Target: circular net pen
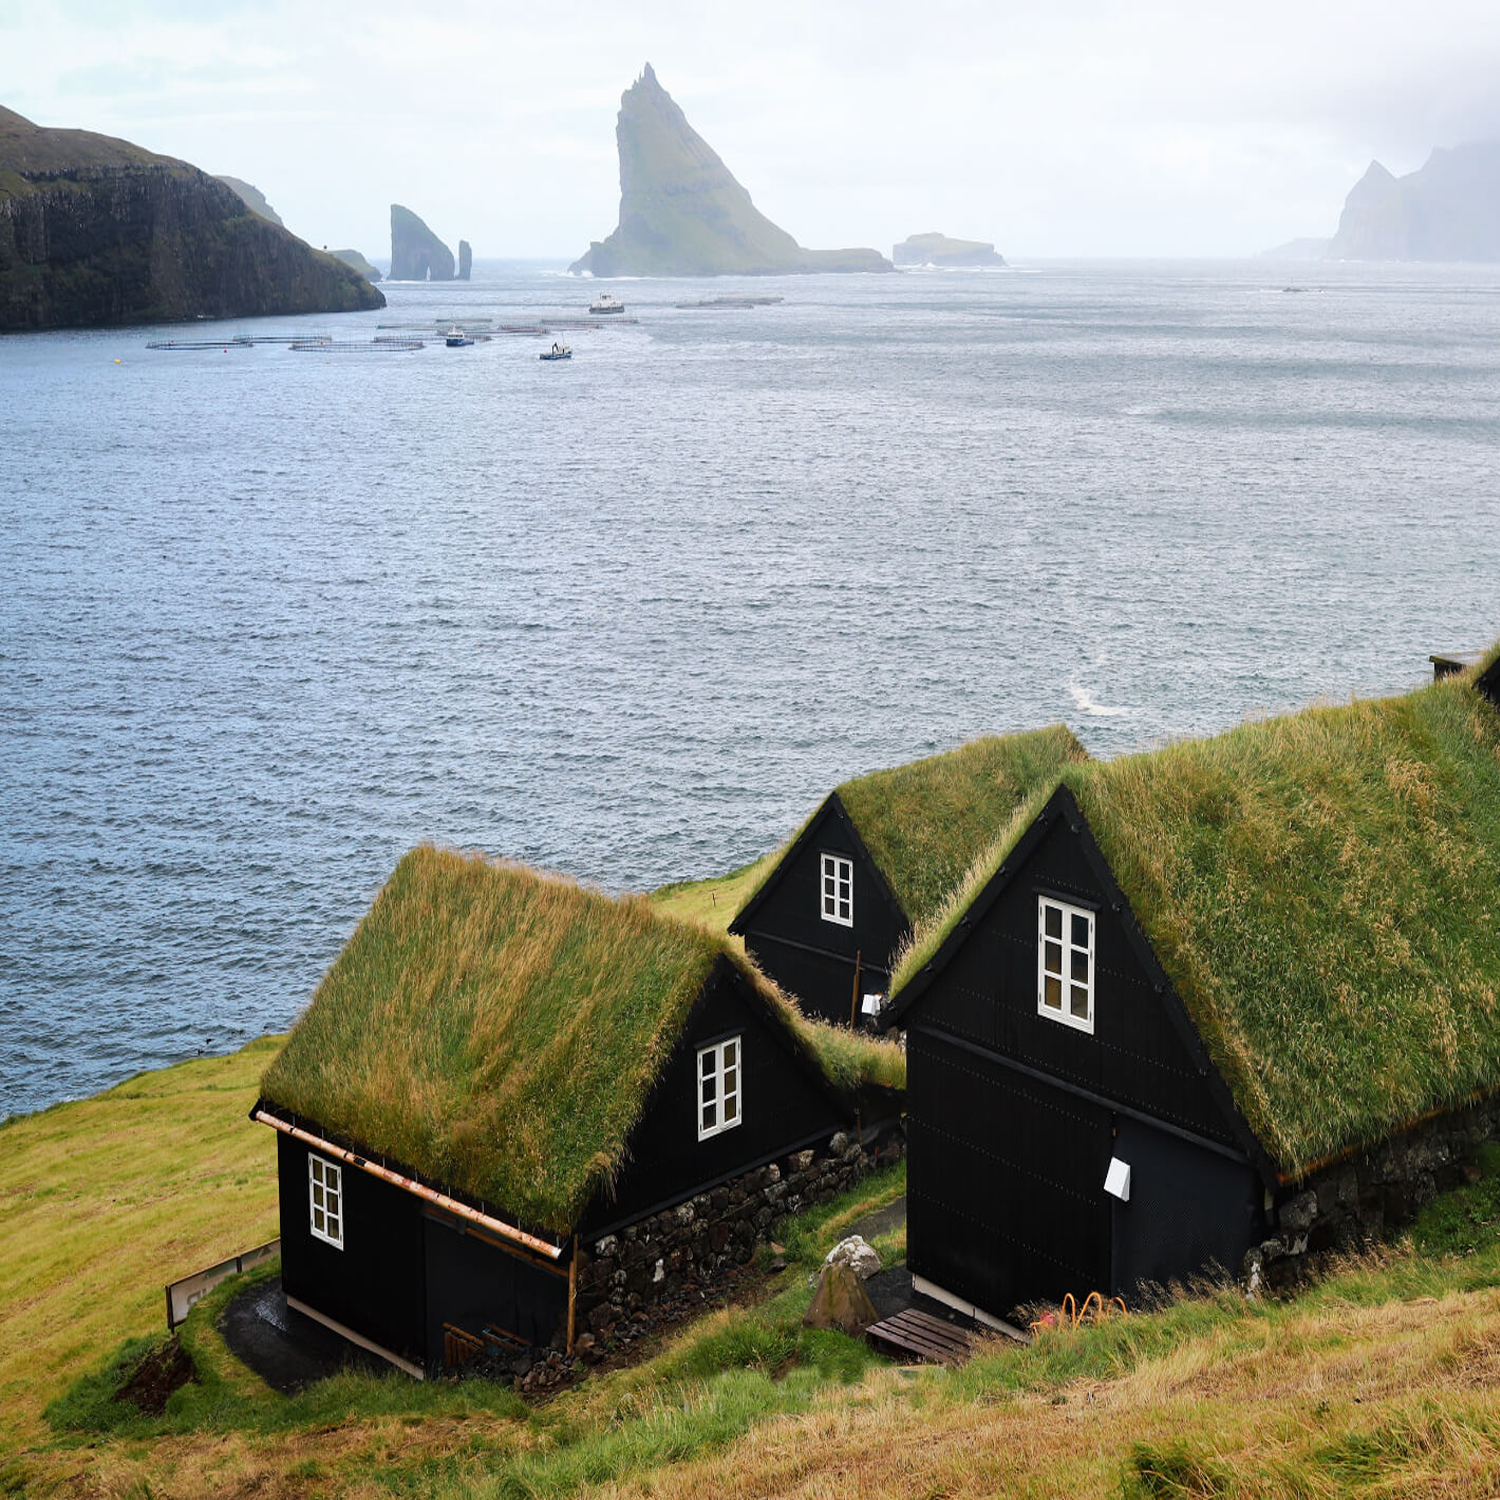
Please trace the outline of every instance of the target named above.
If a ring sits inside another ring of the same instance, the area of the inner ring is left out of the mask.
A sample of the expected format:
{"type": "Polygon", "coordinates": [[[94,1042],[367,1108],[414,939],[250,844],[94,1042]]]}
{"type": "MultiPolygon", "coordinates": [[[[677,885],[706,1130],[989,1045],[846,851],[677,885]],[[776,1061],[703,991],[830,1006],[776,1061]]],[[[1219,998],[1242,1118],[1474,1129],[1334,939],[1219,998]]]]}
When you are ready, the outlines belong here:
{"type": "Polygon", "coordinates": [[[423,349],[425,345],[422,339],[378,337],[370,340],[304,340],[291,343],[290,349],[297,352],[316,352],[328,354],[386,354],[411,352],[423,349]]]}

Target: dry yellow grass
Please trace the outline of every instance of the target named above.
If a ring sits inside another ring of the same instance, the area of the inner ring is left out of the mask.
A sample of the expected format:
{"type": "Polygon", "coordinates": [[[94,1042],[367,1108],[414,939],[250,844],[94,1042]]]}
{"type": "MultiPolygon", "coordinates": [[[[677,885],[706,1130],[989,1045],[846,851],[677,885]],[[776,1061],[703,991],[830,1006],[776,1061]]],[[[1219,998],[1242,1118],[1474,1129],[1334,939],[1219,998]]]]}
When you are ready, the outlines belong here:
{"type": "Polygon", "coordinates": [[[890,1370],[870,1376],[855,1396],[829,1396],[807,1415],[771,1421],[712,1459],[653,1472],[634,1482],[598,1490],[598,1495],[676,1500],[702,1497],[899,1500],[972,1495],[1118,1497],[1120,1492],[1260,1500],[1321,1500],[1351,1494],[1493,1497],[1500,1479],[1500,1292],[1487,1290],[1366,1307],[1334,1304],[1287,1320],[1231,1324],[1110,1380],[1086,1379],[1026,1392],[986,1391],[972,1375],[890,1370]],[[1140,1476],[1155,1465],[1163,1476],[1155,1491],[1140,1476]]]}

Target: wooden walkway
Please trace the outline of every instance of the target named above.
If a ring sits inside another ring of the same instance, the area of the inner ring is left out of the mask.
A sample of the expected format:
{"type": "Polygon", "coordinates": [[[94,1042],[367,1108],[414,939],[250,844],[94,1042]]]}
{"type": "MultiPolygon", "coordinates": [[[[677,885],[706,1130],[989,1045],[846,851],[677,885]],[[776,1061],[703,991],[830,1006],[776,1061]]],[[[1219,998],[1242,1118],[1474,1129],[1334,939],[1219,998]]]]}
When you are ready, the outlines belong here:
{"type": "Polygon", "coordinates": [[[867,1339],[887,1351],[905,1357],[952,1365],[968,1360],[973,1351],[974,1335],[965,1329],[913,1308],[908,1308],[870,1327],[866,1333],[867,1339]]]}

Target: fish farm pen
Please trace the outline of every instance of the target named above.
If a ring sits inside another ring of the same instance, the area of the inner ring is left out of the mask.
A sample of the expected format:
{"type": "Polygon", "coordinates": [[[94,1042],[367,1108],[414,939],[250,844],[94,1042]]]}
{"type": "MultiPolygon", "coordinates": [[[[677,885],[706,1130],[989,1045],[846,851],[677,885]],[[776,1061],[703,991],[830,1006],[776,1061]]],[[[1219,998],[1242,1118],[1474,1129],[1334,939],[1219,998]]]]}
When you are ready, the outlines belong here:
{"type": "Polygon", "coordinates": [[[263,345],[284,347],[295,352],[354,353],[380,353],[409,352],[427,347],[423,340],[415,337],[376,337],[370,340],[343,340],[324,335],[262,336],[256,335],[214,340],[170,340],[149,342],[146,347],[152,350],[174,351],[239,350],[263,345]]]}
{"type": "Polygon", "coordinates": [[[369,341],[353,340],[308,340],[292,342],[289,347],[293,351],[344,354],[375,354],[419,351],[427,346],[420,338],[385,338],[377,337],[369,341]]]}
{"type": "Polygon", "coordinates": [[[251,336],[239,335],[226,339],[194,340],[178,339],[149,342],[146,347],[152,350],[180,350],[241,349],[264,345],[292,346],[306,342],[331,342],[331,336],[318,334],[301,334],[288,336],[251,336]]]}

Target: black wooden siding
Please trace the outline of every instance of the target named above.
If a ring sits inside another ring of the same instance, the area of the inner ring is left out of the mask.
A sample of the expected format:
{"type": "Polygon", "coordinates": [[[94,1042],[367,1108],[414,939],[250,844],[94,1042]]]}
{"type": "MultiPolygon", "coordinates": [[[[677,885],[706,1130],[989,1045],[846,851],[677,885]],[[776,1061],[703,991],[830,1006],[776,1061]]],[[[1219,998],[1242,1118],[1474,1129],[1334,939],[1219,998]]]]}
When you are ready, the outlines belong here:
{"type": "Polygon", "coordinates": [[[384,1348],[419,1364],[426,1358],[425,1303],[425,1241],[421,1200],[347,1163],[341,1163],[344,1204],[344,1244],[342,1250],[312,1236],[308,1187],[308,1157],[322,1153],[283,1133],[278,1133],[278,1178],[283,1288],[290,1295],[384,1348]]]}
{"type": "Polygon", "coordinates": [[[949,1032],[1048,1075],[1229,1146],[1239,1139],[1127,937],[1119,915],[1110,909],[1081,844],[1062,818],[1056,818],[1026,863],[911,1011],[907,1024],[949,1032]],[[1037,1013],[1037,907],[1039,891],[1095,909],[1095,1022],[1092,1036],[1037,1013]]]}
{"type": "Polygon", "coordinates": [[[807,1058],[797,1051],[781,1024],[766,1014],[765,1005],[734,966],[722,958],[714,967],[628,1141],[626,1164],[613,1196],[602,1197],[585,1215],[586,1235],[689,1197],[754,1165],[828,1137],[853,1123],[853,1112],[807,1058]],[[697,1048],[733,1035],[742,1036],[742,1124],[700,1142],[697,1137],[697,1048]]]}
{"type": "Polygon", "coordinates": [[[1054,816],[985,911],[981,895],[956,943],[902,1018],[908,1029],[909,1259],[913,1271],[992,1313],[1003,1314],[1023,1303],[1094,1291],[1131,1295],[1140,1278],[1161,1281],[1188,1276],[1212,1260],[1232,1267],[1259,1235],[1261,1185],[1204,1062],[1169,1011],[1172,1002],[1142,961],[1084,842],[1088,835],[1054,816]],[[1090,1034],[1037,1014],[1037,904],[1040,893],[1075,902],[1095,912],[1094,1031],[1090,1034]],[[1102,1189],[1112,1154],[1132,1165],[1132,1201],[1122,1205],[1102,1189]]]}
{"type": "Polygon", "coordinates": [[[496,1245],[478,1231],[441,1211],[429,1210],[424,1214],[427,1277],[426,1339],[430,1362],[441,1367],[444,1350],[444,1324],[451,1324],[483,1339],[487,1330],[511,1336],[529,1345],[544,1346],[560,1331],[565,1336],[568,1294],[567,1259],[549,1269],[496,1245]]]}
{"type": "Polygon", "coordinates": [[[1114,1153],[1132,1166],[1131,1199],[1125,1204],[1110,1198],[1112,1216],[1113,1290],[1129,1295],[1140,1281],[1164,1284],[1210,1266],[1237,1273],[1245,1250],[1264,1237],[1263,1186],[1251,1167],[1129,1118],[1116,1118],[1114,1153]]]}
{"type": "Polygon", "coordinates": [[[737,920],[732,929],[743,934],[751,956],[785,991],[796,996],[805,1012],[848,1025],[857,954],[861,965],[860,992],[885,989],[892,957],[909,930],[909,923],[836,796],[832,794],[768,881],[763,899],[751,909],[743,925],[737,920]],[[853,925],[848,927],[822,918],[821,854],[837,854],[853,864],[853,925]]]}

